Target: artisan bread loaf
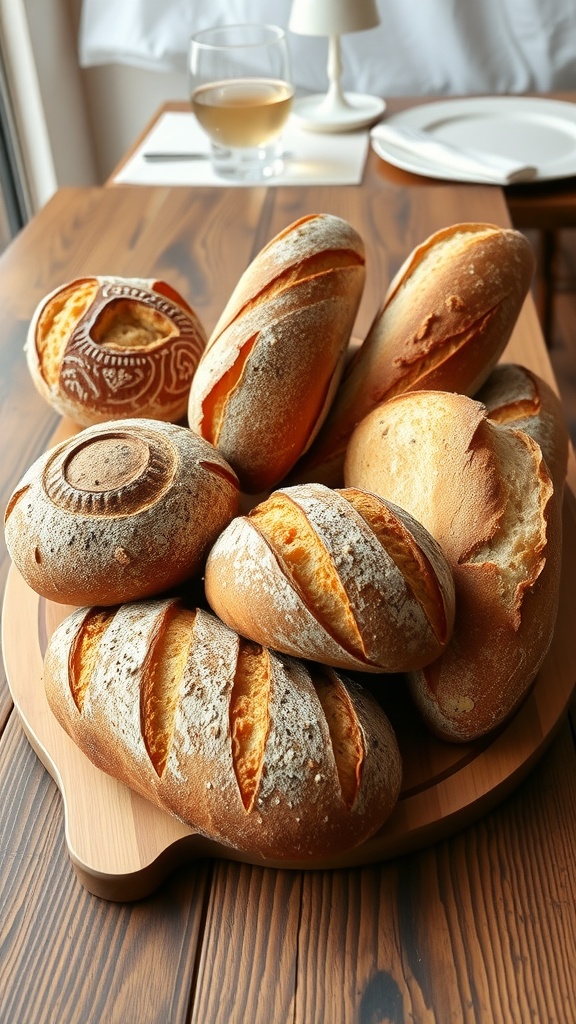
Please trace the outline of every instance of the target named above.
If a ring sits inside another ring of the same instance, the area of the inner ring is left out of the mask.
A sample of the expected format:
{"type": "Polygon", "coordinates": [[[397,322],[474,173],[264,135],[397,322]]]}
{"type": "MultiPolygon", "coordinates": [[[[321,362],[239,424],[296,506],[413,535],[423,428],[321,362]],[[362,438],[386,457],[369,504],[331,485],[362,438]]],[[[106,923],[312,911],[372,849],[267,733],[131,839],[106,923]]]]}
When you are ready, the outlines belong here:
{"type": "Polygon", "coordinates": [[[97,604],[111,605],[159,593],[186,580],[201,570],[207,549],[239,509],[239,484],[232,470],[214,448],[185,427],[144,419],[129,419],[92,426],[43,454],[28,470],[11,496],[5,515],[5,537],[10,556],[30,587],[52,601],[73,605],[97,604]]]}
{"type": "Polygon", "coordinates": [[[452,639],[437,661],[410,676],[412,694],[428,726],[444,739],[469,741],[490,731],[506,720],[526,695],[550,644],[556,617],[560,575],[562,486],[555,487],[538,444],[524,432],[490,420],[483,405],[463,395],[424,391],[399,396],[381,405],[364,419],[351,436],[344,473],[350,486],[370,488],[409,511],[439,542],[452,569],[456,592],[456,615],[452,639]]]}
{"type": "Polygon", "coordinates": [[[237,473],[244,491],[257,494],[278,484],[311,442],[326,414],[342,372],[347,347],[363,291],[365,276],[364,244],[356,231],[344,220],[326,213],[305,217],[286,228],[262,249],[241,277],[212,334],[192,382],[189,405],[189,425],[218,448],[237,473]]]}
{"type": "Polygon", "coordinates": [[[561,492],[566,478],[568,460],[569,436],[562,405],[558,396],[543,379],[525,367],[515,364],[503,363],[496,366],[483,386],[476,395],[476,399],[485,405],[490,419],[506,426],[522,430],[533,438],[539,444],[557,491],[561,492]]]}
{"type": "Polygon", "coordinates": [[[385,714],[374,699],[354,683],[344,683],[330,668],[310,667],[243,640],[205,610],[189,610],[174,599],[137,602],[114,609],[78,609],[59,626],[49,642],[45,660],[45,687],[51,708],[65,730],[93,763],[207,836],[254,857],[304,863],[344,852],[366,839],[384,824],[398,799],[402,765],[396,740],[385,714]]]}
{"type": "Polygon", "coordinates": [[[347,442],[356,424],[382,401],[411,390],[439,389],[472,395],[481,386],[500,356],[512,332],[532,279],[534,260],[530,244],[520,232],[485,224],[461,223],[440,230],[415,249],[397,273],[366,338],[344,376],[326,421],[311,448],[295,469],[291,481],[317,480],[336,487],[342,482],[342,469],[347,442]]]}
{"type": "Polygon", "coordinates": [[[113,419],[137,416],[177,422],[186,415],[190,383],[207,340],[203,326],[195,312],[178,292],[164,281],[106,276],[75,279],[57,288],[39,303],[31,321],[26,342],[27,362],[35,385],[42,396],[61,414],[84,426],[113,419]]]}
{"type": "Polygon", "coordinates": [[[449,641],[454,617],[454,591],[452,577],[442,552],[425,530],[406,513],[374,495],[355,489],[333,491],[321,485],[311,484],[277,490],[247,516],[236,518],[216,541],[207,560],[204,585],[209,604],[225,623],[249,639],[283,652],[338,667],[371,672],[397,672],[420,667],[437,657],[449,641]]]}

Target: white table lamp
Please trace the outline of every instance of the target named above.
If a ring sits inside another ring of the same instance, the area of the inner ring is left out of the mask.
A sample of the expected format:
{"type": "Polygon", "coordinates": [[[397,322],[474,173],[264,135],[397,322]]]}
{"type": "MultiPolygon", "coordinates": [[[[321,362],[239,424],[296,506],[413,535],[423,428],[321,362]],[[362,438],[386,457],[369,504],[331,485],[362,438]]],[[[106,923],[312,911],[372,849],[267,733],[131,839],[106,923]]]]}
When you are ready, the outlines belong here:
{"type": "Polygon", "coordinates": [[[340,132],[364,127],[377,121],[385,110],[385,101],[378,97],[353,93],[343,93],[340,81],[342,66],[340,51],[340,35],[373,28],[380,22],[375,0],[294,0],[288,28],[296,34],[327,36],[329,41],[327,72],[329,83],[328,93],[295,99],[292,112],[303,128],[321,132],[340,132]]]}

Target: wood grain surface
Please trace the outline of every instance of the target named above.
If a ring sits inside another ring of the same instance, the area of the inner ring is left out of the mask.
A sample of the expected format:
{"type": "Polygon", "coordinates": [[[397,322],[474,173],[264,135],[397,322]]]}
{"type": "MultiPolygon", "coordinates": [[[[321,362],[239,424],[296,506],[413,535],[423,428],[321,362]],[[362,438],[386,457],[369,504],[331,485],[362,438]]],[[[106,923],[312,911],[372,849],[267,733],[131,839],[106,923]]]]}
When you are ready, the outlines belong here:
{"type": "MultiPolygon", "coordinates": [[[[3,679],[0,688],[0,860],[0,1021],[14,1024],[110,1022],[114,1024],[184,1024],[392,1022],[573,1022],[576,1018],[576,750],[569,720],[533,772],[503,804],[451,838],[383,864],[316,872],[283,871],[217,860],[200,860],[179,869],[152,895],[134,904],[111,903],[92,896],[79,884],[66,852],[62,802],[57,788],[26,740],[3,679]]],[[[109,273],[165,277],[186,295],[210,331],[235,281],[252,256],[277,231],[302,213],[326,210],[347,217],[366,238],[369,280],[355,332],[362,336],[381,301],[390,277],[414,245],[445,223],[475,219],[505,224],[510,220],[502,194],[494,188],[435,186],[408,189],[377,175],[360,188],[196,189],[67,189],[56,195],[0,260],[0,397],[3,427],[0,490],[3,506],[28,464],[46,448],[58,421],[32,388],[22,354],[27,324],[37,302],[48,290],[78,274],[109,273]]],[[[506,356],[551,374],[532,302],[527,303],[506,356]]],[[[9,561],[2,545],[0,581],[4,585],[9,561]]]]}

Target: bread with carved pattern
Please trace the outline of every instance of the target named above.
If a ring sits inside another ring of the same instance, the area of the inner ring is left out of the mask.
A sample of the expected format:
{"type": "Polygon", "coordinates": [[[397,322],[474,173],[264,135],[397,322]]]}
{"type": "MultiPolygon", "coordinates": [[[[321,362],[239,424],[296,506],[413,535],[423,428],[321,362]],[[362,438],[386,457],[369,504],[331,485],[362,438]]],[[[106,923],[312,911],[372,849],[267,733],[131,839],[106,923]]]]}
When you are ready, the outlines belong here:
{"type": "Polygon", "coordinates": [[[207,341],[205,330],[196,313],[179,293],[163,280],[96,276],[76,279],[55,289],[38,304],[30,324],[25,348],[28,366],[36,388],[55,410],[82,426],[115,419],[138,416],[176,422],[185,417],[191,381],[207,341]]]}
{"type": "Polygon", "coordinates": [[[402,763],[394,733],[378,703],[358,685],[343,681],[334,671],[276,655],[241,638],[205,610],[189,609],[174,599],[130,603],[117,609],[85,608],[74,611],[53,633],[46,652],[44,678],[49,704],[63,727],[94,764],[207,837],[259,860],[304,866],[355,847],[384,825],[399,796],[402,763]]]}
{"type": "Polygon", "coordinates": [[[153,420],[129,419],[92,426],[44,453],[26,472],[9,500],[5,515],[5,539],[11,558],[30,587],[49,600],[70,605],[100,604],[111,605],[164,592],[200,572],[209,546],[239,510],[239,485],[234,473],[216,449],[185,427],[153,420]]]}

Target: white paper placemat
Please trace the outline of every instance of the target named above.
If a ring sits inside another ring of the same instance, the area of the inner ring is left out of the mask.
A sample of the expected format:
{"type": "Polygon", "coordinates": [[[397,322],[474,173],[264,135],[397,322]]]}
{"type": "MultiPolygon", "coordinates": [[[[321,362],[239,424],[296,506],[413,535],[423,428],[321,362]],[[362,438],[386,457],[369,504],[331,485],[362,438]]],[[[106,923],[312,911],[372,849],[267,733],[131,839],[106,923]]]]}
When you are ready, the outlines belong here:
{"type": "MultiPolygon", "coordinates": [[[[192,112],[167,112],[162,115],[134,154],[114,178],[114,183],[149,185],[183,186],[204,185],[217,186],[244,185],[219,178],[212,170],[208,159],[179,160],[155,162],[145,161],[143,154],[153,152],[185,153],[189,152],[209,154],[209,141],[192,112]]],[[[265,181],[266,185],[320,185],[329,184],[344,185],[357,184],[361,182],[369,144],[368,130],[334,134],[317,134],[303,130],[290,119],[284,133],[286,157],[283,175],[265,181]]]]}

